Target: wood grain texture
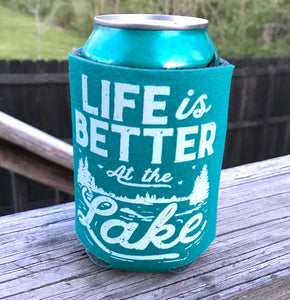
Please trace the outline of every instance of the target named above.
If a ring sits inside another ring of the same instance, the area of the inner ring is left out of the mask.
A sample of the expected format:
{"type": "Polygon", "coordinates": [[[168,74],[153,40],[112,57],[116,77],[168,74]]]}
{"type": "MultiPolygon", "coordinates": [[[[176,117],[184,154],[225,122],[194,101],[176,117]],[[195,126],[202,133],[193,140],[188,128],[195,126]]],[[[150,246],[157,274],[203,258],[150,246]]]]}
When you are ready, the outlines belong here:
{"type": "Polygon", "coordinates": [[[89,261],[82,245],[78,240],[74,231],[74,204],[70,203],[7,216],[0,218],[0,299],[151,299],[286,299],[290,298],[290,155],[283,157],[230,169],[223,170],[221,179],[217,228],[217,237],[205,253],[199,257],[189,271],[182,274],[140,273],[98,268],[89,261]]]}

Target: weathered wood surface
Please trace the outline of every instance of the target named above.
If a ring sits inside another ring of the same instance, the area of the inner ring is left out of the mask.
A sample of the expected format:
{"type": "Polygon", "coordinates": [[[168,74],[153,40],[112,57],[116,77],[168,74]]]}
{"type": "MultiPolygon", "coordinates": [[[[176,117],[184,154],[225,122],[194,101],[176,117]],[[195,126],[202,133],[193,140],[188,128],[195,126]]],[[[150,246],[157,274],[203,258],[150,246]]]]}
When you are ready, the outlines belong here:
{"type": "MultiPolygon", "coordinates": [[[[73,183],[73,149],[71,145],[40,130],[8,115],[0,111],[0,166],[8,170],[49,186],[66,193],[70,194],[74,194],[73,183]]],[[[15,207],[23,209],[20,197],[14,197],[18,203],[15,207]]]]}
{"type": "Polygon", "coordinates": [[[230,169],[223,170],[220,187],[217,232],[217,238],[203,255],[197,259],[193,267],[184,274],[139,273],[102,269],[92,264],[86,255],[83,247],[74,233],[74,203],[64,204],[3,217],[0,218],[0,299],[153,299],[290,299],[290,155],[230,169]]]}

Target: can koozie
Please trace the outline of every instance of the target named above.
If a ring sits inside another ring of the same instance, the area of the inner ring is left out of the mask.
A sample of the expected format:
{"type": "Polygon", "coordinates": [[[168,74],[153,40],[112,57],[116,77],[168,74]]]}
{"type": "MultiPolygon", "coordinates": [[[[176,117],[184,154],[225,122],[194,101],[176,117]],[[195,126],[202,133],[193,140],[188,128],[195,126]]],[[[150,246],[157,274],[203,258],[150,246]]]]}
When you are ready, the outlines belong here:
{"type": "Polygon", "coordinates": [[[99,63],[81,57],[76,52],[69,55],[69,64],[73,133],[75,182],[76,233],[88,251],[112,268],[141,271],[170,271],[193,262],[206,249],[216,236],[217,199],[226,131],[229,94],[233,66],[222,59],[219,66],[199,69],[179,69],[175,70],[128,68],[99,63]]]}

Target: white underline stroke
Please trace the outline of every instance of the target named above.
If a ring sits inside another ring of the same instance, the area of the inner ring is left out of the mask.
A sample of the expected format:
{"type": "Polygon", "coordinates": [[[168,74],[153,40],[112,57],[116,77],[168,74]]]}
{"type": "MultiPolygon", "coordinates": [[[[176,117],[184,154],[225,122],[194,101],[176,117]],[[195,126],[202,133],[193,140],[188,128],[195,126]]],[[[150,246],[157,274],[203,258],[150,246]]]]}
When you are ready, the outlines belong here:
{"type": "Polygon", "coordinates": [[[114,256],[125,259],[130,260],[153,260],[170,259],[174,259],[179,257],[179,254],[177,253],[172,253],[157,255],[127,255],[111,251],[104,246],[101,242],[96,236],[92,230],[89,225],[86,225],[87,229],[93,239],[100,248],[107,253],[114,256]]]}

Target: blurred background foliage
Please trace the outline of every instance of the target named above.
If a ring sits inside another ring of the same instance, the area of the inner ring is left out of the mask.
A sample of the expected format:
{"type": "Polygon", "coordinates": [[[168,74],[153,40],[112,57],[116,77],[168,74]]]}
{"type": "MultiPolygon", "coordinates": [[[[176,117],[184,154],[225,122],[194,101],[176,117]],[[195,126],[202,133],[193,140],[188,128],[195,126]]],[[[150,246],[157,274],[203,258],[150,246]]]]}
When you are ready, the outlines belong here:
{"type": "Polygon", "coordinates": [[[100,14],[123,13],[140,13],[171,14],[202,17],[210,20],[209,33],[219,51],[220,56],[227,58],[250,56],[261,57],[286,56],[290,55],[290,0],[169,0],[81,0],[0,0],[0,22],[2,26],[0,33],[1,44],[0,49],[0,58],[9,59],[67,59],[67,53],[83,45],[93,28],[93,16],[100,14]]]}

